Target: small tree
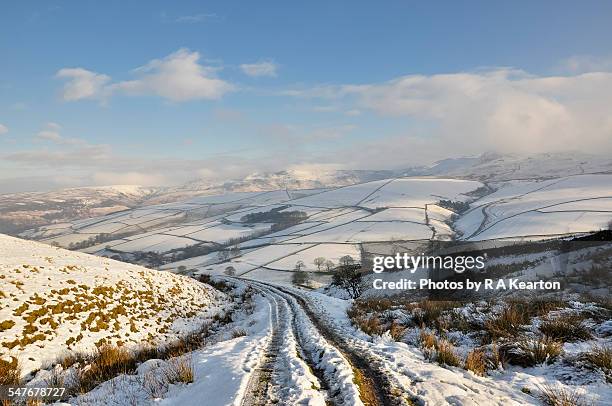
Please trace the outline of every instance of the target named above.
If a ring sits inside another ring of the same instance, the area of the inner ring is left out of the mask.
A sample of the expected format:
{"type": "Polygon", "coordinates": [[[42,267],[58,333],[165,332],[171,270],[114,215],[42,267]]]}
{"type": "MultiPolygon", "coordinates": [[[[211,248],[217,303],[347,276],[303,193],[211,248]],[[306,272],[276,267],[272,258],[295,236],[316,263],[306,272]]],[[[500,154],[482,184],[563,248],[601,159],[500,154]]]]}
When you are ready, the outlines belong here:
{"type": "Polygon", "coordinates": [[[326,260],[324,257],[316,257],[313,262],[315,266],[316,266],[318,271],[321,271],[322,266],[325,264],[326,260]]]}
{"type": "Polygon", "coordinates": [[[293,273],[292,278],[292,283],[296,285],[307,285],[309,281],[308,273],[302,270],[295,269],[293,273]]]}
{"type": "Polygon", "coordinates": [[[295,265],[294,270],[297,271],[302,271],[305,267],[304,261],[298,260],[295,265]]]}
{"type": "Polygon", "coordinates": [[[230,252],[228,250],[224,249],[218,251],[217,258],[220,262],[224,262],[228,260],[230,256],[230,252]]]}
{"type": "Polygon", "coordinates": [[[330,260],[327,260],[324,265],[327,272],[329,272],[333,270],[335,266],[334,262],[330,260]]]}
{"type": "Polygon", "coordinates": [[[349,255],[345,255],[339,259],[339,262],[341,266],[352,266],[355,262],[355,260],[349,255]]]}
{"type": "Polygon", "coordinates": [[[236,273],[236,271],[234,267],[232,266],[227,266],[225,269],[224,274],[230,276],[234,276],[236,273]]]}
{"type": "Polygon", "coordinates": [[[349,295],[353,299],[359,298],[367,288],[367,284],[362,277],[358,267],[353,265],[342,265],[337,269],[332,278],[332,284],[344,289],[349,295]]]}
{"type": "Polygon", "coordinates": [[[230,251],[231,257],[237,257],[241,255],[241,251],[239,245],[237,245],[237,244],[233,246],[230,251]]]}

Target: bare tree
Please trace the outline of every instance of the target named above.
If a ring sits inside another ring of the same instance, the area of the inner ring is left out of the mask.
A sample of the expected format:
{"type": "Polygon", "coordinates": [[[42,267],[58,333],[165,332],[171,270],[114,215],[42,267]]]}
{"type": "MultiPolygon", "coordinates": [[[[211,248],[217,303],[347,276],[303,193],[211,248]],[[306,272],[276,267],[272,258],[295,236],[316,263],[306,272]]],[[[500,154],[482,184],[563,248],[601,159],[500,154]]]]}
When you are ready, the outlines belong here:
{"type": "Polygon", "coordinates": [[[295,265],[294,270],[297,271],[302,271],[305,267],[304,261],[298,260],[295,265]]]}
{"type": "Polygon", "coordinates": [[[322,266],[325,264],[326,260],[326,258],[322,257],[316,257],[313,262],[315,266],[316,266],[318,271],[321,271],[322,266]]]}
{"type": "Polygon", "coordinates": [[[344,289],[349,295],[353,299],[360,297],[367,288],[367,282],[363,279],[358,267],[351,265],[342,265],[335,272],[332,279],[332,284],[344,289]]]}
{"type": "Polygon", "coordinates": [[[355,262],[355,261],[352,256],[349,255],[345,255],[339,259],[339,262],[341,266],[350,266],[354,264],[355,262]]]}
{"type": "Polygon", "coordinates": [[[292,275],[292,283],[296,285],[307,285],[309,281],[309,278],[308,273],[302,270],[299,270],[295,269],[292,275]]]}
{"type": "Polygon", "coordinates": [[[224,274],[228,275],[229,276],[234,276],[236,273],[236,271],[234,267],[233,266],[229,266],[225,268],[224,274]]]}
{"type": "Polygon", "coordinates": [[[228,260],[230,256],[230,252],[228,250],[224,249],[221,250],[217,252],[217,258],[220,262],[224,262],[228,260]]]}
{"type": "Polygon", "coordinates": [[[333,270],[335,266],[334,262],[330,260],[327,260],[324,265],[327,272],[329,272],[333,270]]]}
{"type": "Polygon", "coordinates": [[[237,244],[231,248],[230,253],[231,257],[237,257],[241,255],[241,251],[239,245],[237,244]]]}

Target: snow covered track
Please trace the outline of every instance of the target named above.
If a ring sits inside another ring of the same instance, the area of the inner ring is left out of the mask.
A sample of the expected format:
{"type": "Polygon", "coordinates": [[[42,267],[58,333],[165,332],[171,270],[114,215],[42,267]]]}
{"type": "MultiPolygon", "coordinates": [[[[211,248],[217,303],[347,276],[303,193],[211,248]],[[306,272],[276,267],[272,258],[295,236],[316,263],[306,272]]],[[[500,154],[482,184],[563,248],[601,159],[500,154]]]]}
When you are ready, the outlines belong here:
{"type": "Polygon", "coordinates": [[[398,389],[398,385],[393,382],[388,369],[384,368],[382,362],[376,354],[369,350],[367,346],[359,345],[358,340],[353,340],[340,333],[333,327],[329,325],[321,318],[316,315],[317,311],[313,308],[306,297],[300,294],[293,289],[281,287],[277,287],[281,292],[292,297],[306,313],[312,322],[326,339],[333,343],[335,347],[339,349],[351,364],[355,378],[359,386],[361,399],[365,405],[413,405],[412,399],[402,395],[402,391],[398,389]]]}
{"type": "MultiPolygon", "coordinates": [[[[306,361],[311,371],[318,379],[319,393],[324,393],[328,404],[347,405],[401,405],[412,404],[411,399],[401,396],[401,391],[392,389],[399,387],[390,381],[387,371],[383,369],[376,355],[363,346],[358,346],[335,331],[317,316],[305,297],[290,289],[258,282],[248,281],[252,286],[263,294],[274,297],[282,307],[286,307],[291,315],[292,334],[297,340],[299,357],[306,361]]],[[[292,342],[283,341],[284,345],[292,342]]]]}
{"type": "Polygon", "coordinates": [[[358,388],[354,383],[353,369],[340,350],[327,341],[311,321],[305,312],[293,297],[269,285],[249,281],[251,286],[267,298],[273,308],[272,315],[273,325],[269,347],[260,360],[259,365],[251,377],[241,405],[258,405],[274,403],[291,405],[296,404],[323,405],[363,405],[358,388]]]}

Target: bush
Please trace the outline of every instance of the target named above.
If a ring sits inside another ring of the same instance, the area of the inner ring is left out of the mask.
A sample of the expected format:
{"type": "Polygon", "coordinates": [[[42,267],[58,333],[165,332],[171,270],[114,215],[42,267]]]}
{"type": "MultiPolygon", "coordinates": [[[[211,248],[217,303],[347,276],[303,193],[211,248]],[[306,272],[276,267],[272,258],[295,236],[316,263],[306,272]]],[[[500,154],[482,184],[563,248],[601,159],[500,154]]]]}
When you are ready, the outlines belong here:
{"type": "Polygon", "coordinates": [[[483,350],[475,349],[468,353],[464,365],[464,369],[471,371],[475,374],[479,376],[485,376],[487,369],[486,365],[487,361],[485,353],[483,350]]]}
{"type": "Polygon", "coordinates": [[[587,340],[593,337],[588,327],[585,325],[583,317],[577,314],[565,314],[555,318],[546,320],[541,323],[539,329],[544,335],[552,338],[561,340],[565,342],[570,341],[576,341],[587,340]]]}

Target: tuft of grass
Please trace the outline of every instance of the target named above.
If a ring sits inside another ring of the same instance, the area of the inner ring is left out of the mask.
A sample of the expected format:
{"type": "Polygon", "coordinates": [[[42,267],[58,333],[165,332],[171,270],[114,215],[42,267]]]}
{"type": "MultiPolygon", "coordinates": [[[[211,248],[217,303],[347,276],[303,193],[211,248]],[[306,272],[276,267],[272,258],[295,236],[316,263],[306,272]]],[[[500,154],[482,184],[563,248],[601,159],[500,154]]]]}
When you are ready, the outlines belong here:
{"type": "Polygon", "coordinates": [[[189,356],[184,356],[182,357],[174,358],[169,361],[167,366],[164,370],[164,374],[169,384],[176,383],[192,383],[194,380],[194,370],[192,360],[189,356]]]}
{"type": "Polygon", "coordinates": [[[475,349],[468,353],[464,365],[464,369],[471,371],[475,374],[479,376],[485,376],[487,369],[487,361],[485,352],[483,350],[475,349]]]}
{"type": "Polygon", "coordinates": [[[94,353],[90,355],[89,367],[79,371],[78,382],[78,388],[81,393],[89,391],[100,383],[110,379],[120,374],[131,372],[135,369],[137,362],[136,356],[123,347],[119,347],[108,345],[103,345],[96,349],[94,353]]]}
{"type": "Polygon", "coordinates": [[[551,364],[559,357],[562,351],[562,343],[546,336],[543,336],[536,339],[525,339],[519,340],[514,343],[508,343],[499,349],[501,350],[507,359],[508,363],[525,367],[539,365],[544,363],[551,364]]]}
{"type": "Polygon", "coordinates": [[[605,375],[608,382],[612,384],[612,346],[595,346],[588,352],[585,355],[586,360],[591,364],[596,367],[602,369],[605,375]]]}
{"type": "Polygon", "coordinates": [[[421,348],[434,349],[438,348],[438,341],[436,336],[431,332],[425,330],[421,330],[419,334],[419,341],[421,348]]]}
{"type": "Polygon", "coordinates": [[[544,320],[540,325],[539,330],[546,336],[566,342],[588,340],[592,338],[591,332],[584,322],[584,317],[578,314],[573,313],[569,313],[550,319],[544,320]]]}
{"type": "Polygon", "coordinates": [[[582,394],[577,390],[566,389],[560,386],[553,387],[549,385],[545,385],[539,388],[540,392],[538,397],[540,398],[545,405],[552,406],[586,406],[587,404],[582,394]]]}
{"type": "Polygon", "coordinates": [[[21,378],[21,368],[18,359],[14,357],[11,357],[11,361],[0,359],[0,385],[19,385],[21,378]]]}
{"type": "Polygon", "coordinates": [[[498,315],[490,319],[485,322],[485,329],[493,339],[501,338],[514,337],[522,331],[525,324],[529,323],[529,315],[523,311],[520,306],[516,305],[515,303],[511,303],[510,305],[503,309],[503,311],[498,315]]]}
{"type": "Polygon", "coordinates": [[[232,338],[236,338],[246,336],[248,335],[247,331],[244,329],[234,329],[231,334],[232,338]]]}
{"type": "Polygon", "coordinates": [[[401,341],[406,331],[406,328],[394,320],[391,324],[389,331],[390,335],[394,341],[398,342],[401,341]]]}
{"type": "Polygon", "coordinates": [[[437,351],[435,359],[440,365],[459,366],[460,364],[460,360],[455,351],[454,347],[451,343],[446,340],[439,340],[438,345],[437,351]]]}

